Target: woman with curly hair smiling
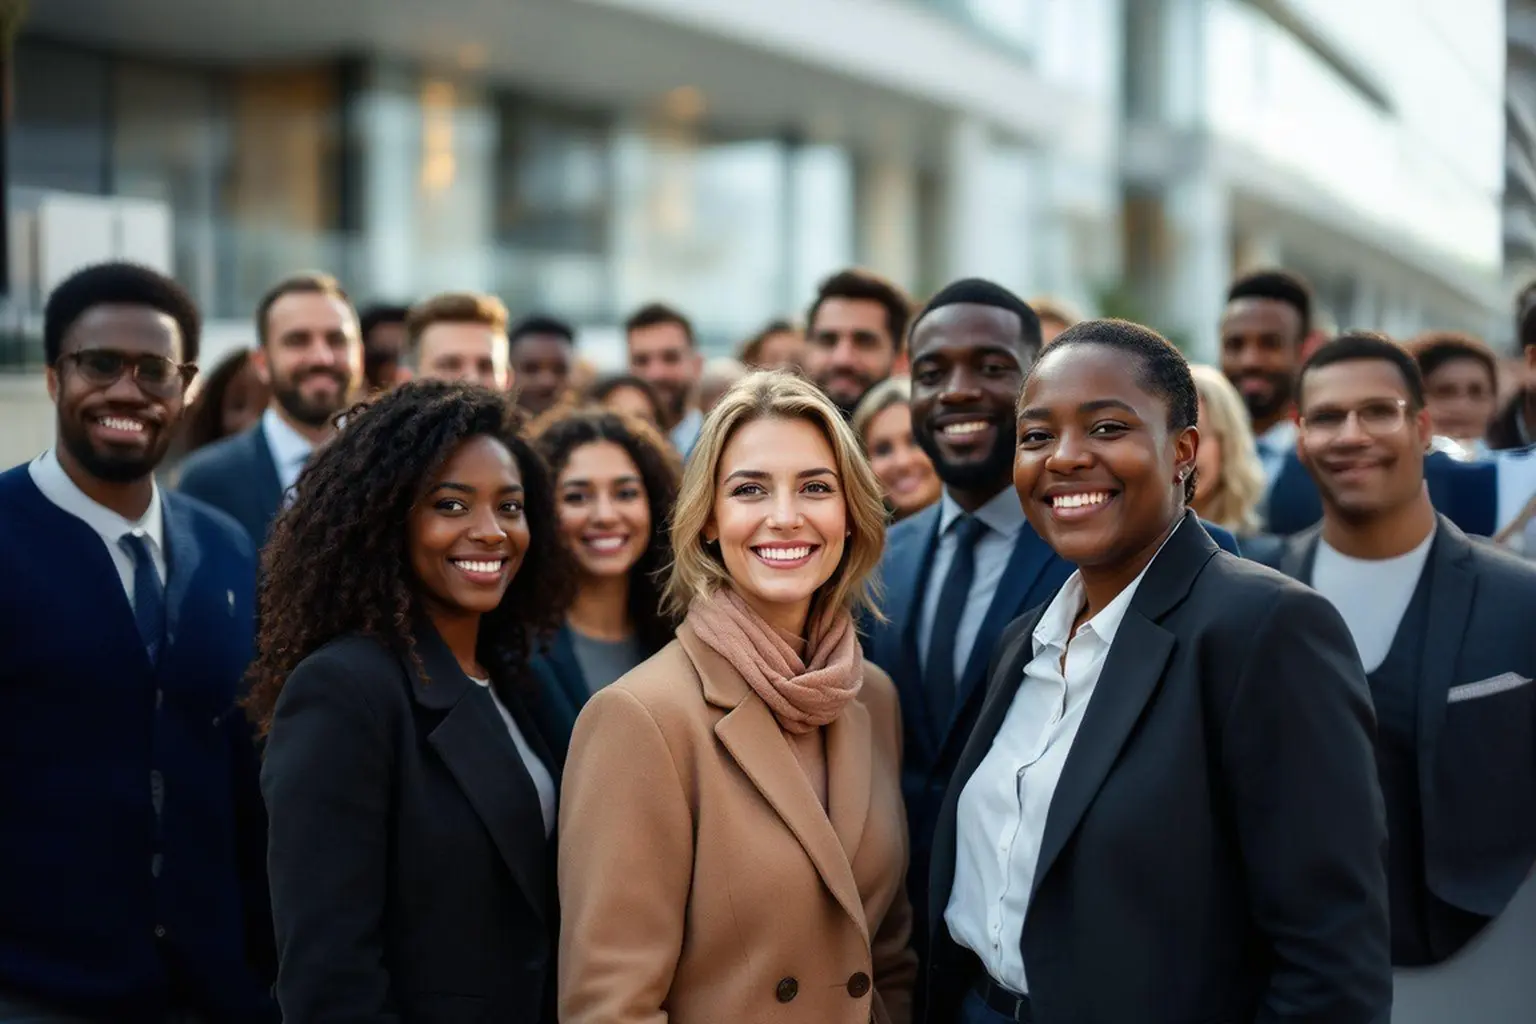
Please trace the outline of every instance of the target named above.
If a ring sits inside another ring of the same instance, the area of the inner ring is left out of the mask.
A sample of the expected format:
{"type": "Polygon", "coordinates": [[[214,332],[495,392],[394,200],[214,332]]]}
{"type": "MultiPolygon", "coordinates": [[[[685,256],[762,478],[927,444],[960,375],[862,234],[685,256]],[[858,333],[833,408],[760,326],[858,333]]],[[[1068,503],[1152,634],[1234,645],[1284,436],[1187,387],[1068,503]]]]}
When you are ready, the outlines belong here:
{"type": "Polygon", "coordinates": [[[574,577],[557,532],[549,470],[516,432],[518,421],[509,399],[477,386],[423,380],[352,410],[334,441],[316,452],[267,546],[260,606],[262,627],[249,707],[268,740],[261,782],[270,817],[269,869],[280,962],[277,995],[285,1019],[295,1024],[324,1019],[427,1022],[468,1020],[554,1021],[550,996],[557,925],[552,836],[559,765],[524,704],[532,639],[558,625],[574,577]]]}
{"type": "Polygon", "coordinates": [[[533,660],[535,669],[545,678],[544,700],[561,743],[567,743],[577,715],[589,697],[654,655],[672,639],[677,621],[663,609],[661,574],[672,561],[667,521],[676,497],[680,472],[675,455],[657,430],[642,421],[603,410],[591,409],[570,413],[548,425],[534,441],[554,475],[559,522],[564,542],[576,560],[579,581],[575,597],[548,652],[533,660]]]}

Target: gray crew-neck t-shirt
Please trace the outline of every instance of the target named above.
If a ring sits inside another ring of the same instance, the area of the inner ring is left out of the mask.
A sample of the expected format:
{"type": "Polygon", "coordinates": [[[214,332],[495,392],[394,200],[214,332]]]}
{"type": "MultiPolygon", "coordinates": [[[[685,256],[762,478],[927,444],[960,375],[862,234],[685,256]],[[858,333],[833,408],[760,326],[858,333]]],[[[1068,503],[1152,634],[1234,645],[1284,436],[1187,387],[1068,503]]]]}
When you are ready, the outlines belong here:
{"type": "Polygon", "coordinates": [[[589,637],[572,628],[570,632],[575,656],[589,689],[593,693],[610,684],[638,665],[645,659],[638,636],[634,635],[619,641],[609,641],[589,637]]]}

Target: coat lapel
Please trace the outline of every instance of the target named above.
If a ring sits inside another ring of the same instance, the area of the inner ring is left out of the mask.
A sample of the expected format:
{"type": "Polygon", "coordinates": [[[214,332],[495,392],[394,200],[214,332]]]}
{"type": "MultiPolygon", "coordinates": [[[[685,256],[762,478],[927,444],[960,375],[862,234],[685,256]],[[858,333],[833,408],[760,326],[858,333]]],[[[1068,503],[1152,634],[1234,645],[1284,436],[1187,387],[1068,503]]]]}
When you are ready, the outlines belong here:
{"type": "Polygon", "coordinates": [[[1026,522],[1020,527],[1008,565],[999,583],[968,658],[958,697],[954,704],[954,717],[945,726],[947,740],[949,730],[963,717],[962,713],[978,686],[985,685],[985,674],[997,641],[1006,627],[1026,609],[1026,601],[1047,565],[1056,557],[1053,551],[1026,522]]]}
{"type": "Polygon", "coordinates": [[[1427,566],[1431,574],[1429,625],[1422,649],[1418,715],[1419,777],[1423,806],[1427,809],[1437,804],[1430,790],[1437,776],[1433,769],[1447,709],[1447,700],[1471,614],[1476,586],[1475,576],[1470,565],[1472,554],[1471,542],[1447,517],[1441,515],[1427,566]]]}
{"type": "Polygon", "coordinates": [[[166,549],[167,583],[165,592],[166,634],[168,644],[174,645],[183,609],[186,605],[192,584],[202,559],[202,549],[188,516],[178,497],[172,494],[162,493],[162,511],[166,549]]]}
{"type": "Polygon", "coordinates": [[[409,667],[415,699],[426,708],[446,712],[438,725],[429,732],[428,742],[449,770],[485,826],[509,870],[542,919],[548,913],[551,881],[543,852],[547,845],[541,832],[534,843],[524,834],[532,822],[542,831],[542,815],[538,795],[489,691],[468,679],[431,625],[417,624],[417,648],[428,677],[424,678],[415,666],[409,667]]]}
{"type": "Polygon", "coordinates": [[[264,539],[281,507],[283,489],[274,457],[267,442],[262,424],[259,420],[248,434],[255,474],[253,495],[258,521],[265,526],[259,536],[264,539]]]}
{"type": "Polygon", "coordinates": [[[1281,572],[1294,579],[1310,585],[1321,531],[1321,526],[1315,526],[1286,540],[1283,554],[1278,567],[1281,572]]]}
{"type": "Polygon", "coordinates": [[[819,803],[773,713],[726,660],[709,648],[685,622],[676,635],[700,676],[706,700],[729,711],[715,724],[714,733],[745,775],[797,839],[830,892],[855,923],[867,944],[869,938],[863,905],[844,845],[844,834],[861,833],[867,812],[869,779],[868,721],[839,730],[837,722],[827,730],[828,798],[843,827],[839,831],[819,803]],[[846,807],[834,793],[834,785],[857,787],[859,775],[863,775],[863,811],[856,809],[857,797],[850,791],[846,807]],[[852,749],[861,736],[865,749],[861,754],[852,749]],[[839,763],[834,767],[834,742],[839,763]]]}
{"type": "Polygon", "coordinates": [[[1032,892],[1041,884],[1102,786],[1133,729],[1159,685],[1176,643],[1173,634],[1159,625],[1159,620],[1186,596],[1198,573],[1219,548],[1189,512],[1147,569],[1116,634],[1076,736],[1068,754],[1048,810],[1032,892]]]}
{"type": "Polygon", "coordinates": [[[826,751],[828,786],[828,816],[850,865],[857,855],[868,816],[872,789],[873,761],[872,728],[867,707],[855,699],[848,704],[838,719],[826,728],[826,751]]]}

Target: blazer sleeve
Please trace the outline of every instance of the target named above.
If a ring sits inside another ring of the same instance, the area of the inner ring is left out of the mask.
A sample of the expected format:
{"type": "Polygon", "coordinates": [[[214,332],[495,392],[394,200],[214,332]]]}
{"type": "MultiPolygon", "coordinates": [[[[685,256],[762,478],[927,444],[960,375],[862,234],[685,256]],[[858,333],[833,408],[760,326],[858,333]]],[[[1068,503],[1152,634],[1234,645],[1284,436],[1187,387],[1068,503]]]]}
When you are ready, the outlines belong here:
{"type": "Polygon", "coordinates": [[[387,824],[393,756],[386,732],[345,665],[324,656],[303,661],[286,680],[274,714],[262,772],[262,787],[269,814],[268,862],[279,964],[276,996],[287,1024],[332,1020],[394,1024],[400,1020],[393,1007],[390,980],[384,965],[384,918],[387,899],[387,824]]]}
{"type": "MultiPolygon", "coordinates": [[[[906,870],[910,862],[910,851],[907,846],[908,825],[902,820],[899,832],[902,837],[903,883],[877,929],[871,937],[871,948],[874,986],[891,1024],[908,1024],[913,1018],[914,989],[919,969],[917,955],[911,945],[914,915],[905,879],[906,870]]],[[[893,690],[890,702],[894,735],[895,764],[901,764],[903,730],[899,705],[893,690]]],[[[892,783],[899,786],[899,767],[898,776],[892,783]]]]}
{"type": "Polygon", "coordinates": [[[563,1024],[662,1024],[669,1019],[664,1008],[681,952],[694,863],[693,815],[666,739],[648,708],[627,690],[609,686],[589,700],[577,721],[562,783],[559,838],[558,882],[562,914],[558,971],[559,1018],[563,1024]]]}
{"type": "Polygon", "coordinates": [[[1324,597],[1287,587],[1252,634],[1222,732],[1224,771],[1256,925],[1268,938],[1275,963],[1257,1017],[1258,1024],[1305,1021],[1369,1024],[1390,1009],[1392,989],[1386,867],[1387,830],[1373,749],[1375,720],[1367,683],[1352,640],[1340,616],[1324,597]]]}

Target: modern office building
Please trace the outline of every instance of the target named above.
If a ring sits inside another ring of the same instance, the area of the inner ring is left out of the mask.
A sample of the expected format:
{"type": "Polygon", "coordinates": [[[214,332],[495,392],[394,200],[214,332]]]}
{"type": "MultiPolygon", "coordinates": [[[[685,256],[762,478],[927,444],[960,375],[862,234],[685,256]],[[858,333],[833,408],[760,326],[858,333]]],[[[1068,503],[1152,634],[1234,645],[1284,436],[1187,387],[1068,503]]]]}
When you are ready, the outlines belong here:
{"type": "Polygon", "coordinates": [[[63,268],[100,252],[126,251],[162,261],[190,285],[213,317],[243,329],[257,296],[273,278],[298,267],[332,268],[359,298],[406,299],[448,286],[494,290],[516,310],[557,310],[603,335],[636,303],[660,297],[691,311],[711,346],[729,346],[772,316],[802,311],[818,277],[842,264],[864,263],[920,293],[957,274],[988,274],[1027,294],[1051,292],[1086,308],[1139,315],[1208,355],[1225,285],[1235,270],[1278,261],[1309,275],[1334,320],[1407,331],[1428,323],[1484,330],[1503,309],[1502,255],[1504,0],[1180,0],[261,0],[47,0],[35,3],[15,50],[10,167],[17,307],[34,302],[63,268]]]}
{"type": "Polygon", "coordinates": [[[1506,276],[1513,290],[1536,278],[1536,0],[1508,0],[1506,106],[1505,112],[1506,132],[1504,203],[1504,253],[1506,276]]]}

